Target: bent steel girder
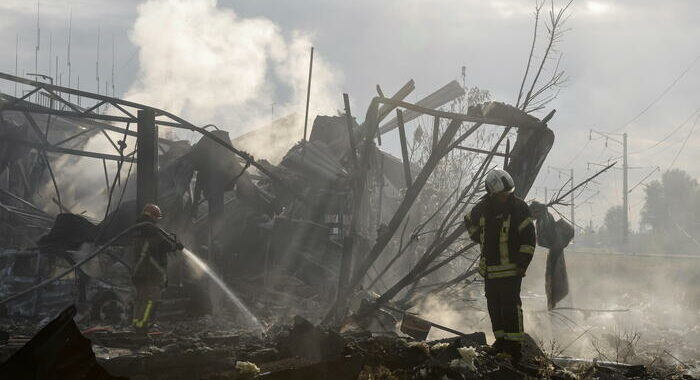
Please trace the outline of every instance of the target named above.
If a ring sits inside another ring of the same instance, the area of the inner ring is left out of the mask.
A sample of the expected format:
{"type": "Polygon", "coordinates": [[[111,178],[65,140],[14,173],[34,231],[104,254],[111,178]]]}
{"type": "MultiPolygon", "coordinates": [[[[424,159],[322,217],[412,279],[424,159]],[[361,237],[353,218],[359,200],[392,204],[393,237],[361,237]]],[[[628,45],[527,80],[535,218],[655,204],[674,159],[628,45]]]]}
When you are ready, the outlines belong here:
{"type": "MultiPolygon", "coordinates": [[[[0,105],[0,111],[16,111],[60,116],[74,118],[82,118],[98,121],[127,123],[127,129],[105,123],[97,123],[94,127],[136,137],[136,131],[129,130],[128,125],[132,123],[136,124],[138,121],[136,115],[138,110],[153,110],[156,117],[155,124],[168,127],[193,131],[207,137],[242,159],[275,182],[279,184],[301,201],[307,202],[305,198],[289,186],[280,178],[256,161],[253,156],[246,152],[235,148],[228,142],[221,139],[204,128],[196,126],[182,118],[164,110],[138,103],[117,98],[31,80],[0,72],[0,79],[33,87],[30,91],[20,98],[14,98],[0,105]],[[53,99],[66,106],[69,109],[58,110],[45,107],[26,101],[34,94],[43,91],[53,99]],[[88,108],[82,108],[61,97],[62,94],[74,95],[95,102],[88,108]],[[116,110],[114,114],[100,114],[93,111],[104,105],[111,105],[116,110]]],[[[52,150],[61,153],[84,155],[79,152],[63,150],[54,145],[40,146],[34,145],[38,149],[52,150]]],[[[169,140],[159,139],[160,143],[167,143],[169,140]]],[[[115,158],[106,156],[98,158],[113,159],[115,158]]],[[[96,152],[90,152],[90,157],[94,157],[96,152]]]]}

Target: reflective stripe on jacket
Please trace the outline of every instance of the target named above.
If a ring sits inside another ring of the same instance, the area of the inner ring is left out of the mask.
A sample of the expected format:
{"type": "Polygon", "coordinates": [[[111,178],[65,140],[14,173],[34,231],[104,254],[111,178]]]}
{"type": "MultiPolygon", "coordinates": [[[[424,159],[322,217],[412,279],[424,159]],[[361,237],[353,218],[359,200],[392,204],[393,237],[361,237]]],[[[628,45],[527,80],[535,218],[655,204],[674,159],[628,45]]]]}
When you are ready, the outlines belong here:
{"type": "MultiPolygon", "coordinates": [[[[158,282],[163,286],[167,285],[167,253],[174,250],[172,243],[163,238],[152,226],[145,226],[137,235],[134,246],[135,261],[133,278],[135,282],[145,281],[150,282],[158,282]]],[[[147,216],[143,215],[136,222],[141,222],[148,221],[154,223],[155,220],[147,216]]]]}
{"type": "Polygon", "coordinates": [[[499,204],[488,196],[484,198],[474,206],[465,219],[470,237],[481,245],[481,264],[485,269],[485,278],[492,279],[524,275],[535,251],[536,235],[532,217],[526,203],[513,195],[503,204],[499,204]]]}

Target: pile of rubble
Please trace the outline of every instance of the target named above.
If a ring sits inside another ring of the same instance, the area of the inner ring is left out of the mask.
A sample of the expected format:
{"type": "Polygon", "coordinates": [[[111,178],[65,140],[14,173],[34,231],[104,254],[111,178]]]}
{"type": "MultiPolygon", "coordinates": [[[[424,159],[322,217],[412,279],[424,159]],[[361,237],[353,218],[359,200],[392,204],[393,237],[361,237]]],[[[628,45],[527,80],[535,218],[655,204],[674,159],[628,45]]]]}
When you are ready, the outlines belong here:
{"type": "MultiPolygon", "coordinates": [[[[200,128],[164,111],[135,103],[62,88],[61,92],[97,99],[126,113],[120,117],[82,110],[65,100],[71,110],[38,107],[24,98],[0,96],[1,121],[0,167],[9,171],[0,181],[0,314],[0,364],[0,378],[133,379],[390,379],[421,378],[474,379],[479,378],[620,379],[683,378],[676,368],[652,369],[637,365],[548,357],[529,338],[523,361],[516,365],[487,351],[485,334],[479,332],[431,342],[397,332],[397,319],[404,318],[419,281],[432,275],[471,248],[470,244],[451,252],[465,231],[459,216],[481,195],[480,182],[495,156],[503,159],[503,166],[515,177],[517,195],[525,198],[554,143],[554,133],[547,126],[555,111],[540,120],[516,107],[496,102],[471,105],[462,114],[435,109],[466,94],[454,81],[414,104],[402,101],[414,90],[411,80],[391,97],[385,97],[379,87],[362,123],[351,114],[347,95],[344,114],[315,117],[309,136],[260,161],[233,147],[248,143],[268,148],[284,131],[279,124],[232,140],[225,130],[200,128]],[[247,331],[236,313],[218,312],[210,281],[193,272],[181,256],[170,261],[168,285],[158,311],[158,326],[145,337],[124,328],[130,319],[132,253],[129,238],[116,241],[89,265],[77,265],[87,253],[131,227],[140,209],[138,193],[151,191],[166,214],[161,223],[214,269],[267,326],[263,331],[247,331]],[[86,197],[82,188],[60,195],[46,151],[70,155],[69,165],[75,165],[79,156],[103,159],[108,202],[101,221],[86,219],[61,199],[86,197]],[[472,152],[469,163],[481,163],[452,204],[440,201],[429,179],[443,158],[457,151],[472,152]],[[421,116],[432,120],[433,131],[425,162],[417,166],[409,158],[405,124],[421,116]],[[202,136],[195,144],[163,138],[127,152],[127,135],[142,140],[158,136],[155,124],[199,132],[202,136]],[[386,279],[388,284],[362,319],[346,319],[347,312],[361,310],[351,295],[386,279]],[[402,159],[380,150],[382,133],[399,130],[402,159]],[[120,155],[87,151],[88,140],[102,133],[120,155]],[[48,215],[38,191],[52,184],[59,215],[48,215]],[[395,316],[383,309],[405,289],[406,296],[395,316]],[[418,228],[403,242],[408,222],[427,227],[418,243],[418,228]],[[130,171],[133,161],[142,169],[158,169],[140,177],[130,171]],[[111,186],[105,160],[118,162],[111,186]],[[63,270],[73,275],[60,275],[38,289],[32,289],[63,270]],[[498,132],[479,130],[484,125],[506,127],[498,132]],[[397,252],[393,258],[381,257],[385,251],[397,252]],[[322,317],[332,328],[318,327],[322,317]],[[120,135],[116,143],[105,130],[120,135]],[[137,132],[128,129],[131,122],[138,125],[137,132]],[[132,116],[142,111],[152,118],[132,116]],[[384,122],[394,110],[397,116],[384,122]],[[72,140],[71,148],[60,146],[72,140]]],[[[476,274],[473,268],[444,283],[457,284],[476,274]]],[[[54,86],[21,80],[44,91],[54,86]]]]}
{"type": "Polygon", "coordinates": [[[514,366],[507,358],[489,353],[484,333],[479,332],[430,342],[418,341],[393,331],[375,334],[359,329],[339,333],[333,330],[319,327],[300,317],[295,317],[291,324],[271,325],[261,336],[237,329],[229,316],[163,324],[145,337],[129,331],[106,328],[93,328],[80,331],[74,322],[75,308],[69,308],[40,331],[20,349],[17,343],[23,341],[13,336],[0,347],[1,358],[9,358],[0,367],[0,378],[42,378],[48,373],[56,373],[63,379],[248,379],[252,378],[267,379],[518,379],[535,378],[558,379],[693,379],[674,368],[649,368],[639,365],[605,362],[589,362],[573,359],[549,359],[529,336],[526,341],[523,360],[514,366]]]}

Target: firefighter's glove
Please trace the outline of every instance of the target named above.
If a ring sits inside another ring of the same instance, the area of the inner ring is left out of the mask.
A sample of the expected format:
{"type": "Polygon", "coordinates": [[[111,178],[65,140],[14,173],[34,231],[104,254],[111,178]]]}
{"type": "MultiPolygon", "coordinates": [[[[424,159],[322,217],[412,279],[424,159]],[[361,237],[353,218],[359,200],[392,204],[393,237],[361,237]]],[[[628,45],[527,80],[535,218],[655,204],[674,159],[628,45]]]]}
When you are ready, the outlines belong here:
{"type": "Polygon", "coordinates": [[[173,232],[170,236],[170,239],[172,243],[173,249],[174,250],[180,251],[180,250],[184,249],[184,245],[182,244],[174,233],[173,232]]]}

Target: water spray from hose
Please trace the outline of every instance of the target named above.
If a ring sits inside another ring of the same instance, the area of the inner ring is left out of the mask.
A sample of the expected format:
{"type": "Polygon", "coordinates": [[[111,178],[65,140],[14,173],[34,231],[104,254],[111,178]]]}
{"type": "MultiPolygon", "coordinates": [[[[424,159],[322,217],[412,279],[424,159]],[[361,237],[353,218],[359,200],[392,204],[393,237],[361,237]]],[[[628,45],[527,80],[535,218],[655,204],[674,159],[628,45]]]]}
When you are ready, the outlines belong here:
{"type": "Polygon", "coordinates": [[[203,261],[196,255],[187,248],[183,248],[182,251],[187,259],[207,274],[227,296],[230,301],[233,302],[244,315],[248,321],[252,322],[255,328],[262,332],[263,328],[259,321],[235,294],[213,270],[203,261]]]}
{"type": "Polygon", "coordinates": [[[128,227],[74,265],[53,277],[45,280],[40,283],[2,300],[0,300],[0,305],[2,305],[38,290],[64,277],[105,251],[110,246],[122,237],[135,230],[149,226],[154,228],[165,238],[177,244],[187,259],[210,276],[213,281],[222,289],[227,296],[253,325],[258,330],[262,332],[263,328],[259,321],[233,292],[226,285],[220,277],[204,262],[196,255],[186,248],[182,247],[181,243],[175,239],[174,235],[169,234],[154,223],[148,222],[141,222],[128,227]]]}

